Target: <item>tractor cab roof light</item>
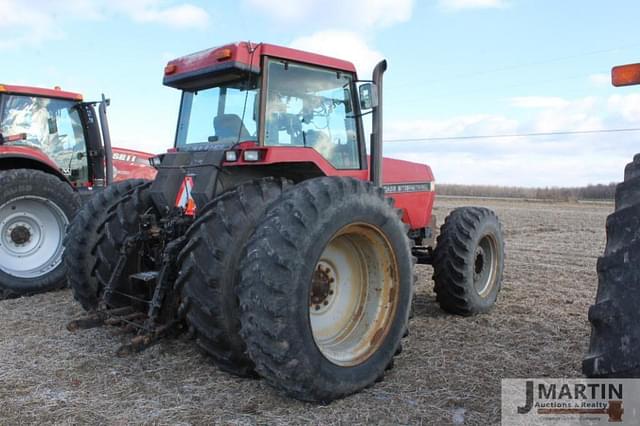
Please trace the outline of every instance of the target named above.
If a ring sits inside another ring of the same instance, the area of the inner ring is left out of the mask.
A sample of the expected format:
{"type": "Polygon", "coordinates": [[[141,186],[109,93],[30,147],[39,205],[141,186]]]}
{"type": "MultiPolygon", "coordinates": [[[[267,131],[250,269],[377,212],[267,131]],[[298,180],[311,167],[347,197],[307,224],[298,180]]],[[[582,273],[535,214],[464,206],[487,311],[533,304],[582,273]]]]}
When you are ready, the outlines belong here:
{"type": "Polygon", "coordinates": [[[218,61],[222,61],[227,60],[232,58],[232,51],[230,48],[226,48],[221,50],[216,53],[216,58],[218,61]]]}
{"type": "Polygon", "coordinates": [[[612,84],[617,87],[624,86],[640,84],[640,63],[618,66],[617,66],[612,69],[612,84]]]}
{"type": "Polygon", "coordinates": [[[174,74],[177,70],[177,65],[172,63],[170,63],[166,65],[164,69],[164,74],[166,75],[170,75],[174,74]]]}

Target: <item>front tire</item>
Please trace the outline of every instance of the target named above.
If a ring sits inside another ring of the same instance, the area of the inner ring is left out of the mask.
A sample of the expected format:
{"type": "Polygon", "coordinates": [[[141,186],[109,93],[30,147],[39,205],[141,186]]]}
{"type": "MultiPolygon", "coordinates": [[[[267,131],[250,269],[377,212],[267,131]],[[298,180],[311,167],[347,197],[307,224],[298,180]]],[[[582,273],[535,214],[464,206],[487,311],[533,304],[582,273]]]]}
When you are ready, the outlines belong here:
{"type": "Polygon", "coordinates": [[[44,292],[60,288],[65,285],[65,270],[62,257],[64,251],[63,240],[67,227],[80,205],[78,197],[69,184],[50,174],[38,170],[26,169],[17,169],[0,172],[0,299],[44,292]]]}
{"type": "Polygon", "coordinates": [[[241,310],[241,333],[257,372],[273,386],[300,400],[326,402],[352,394],[372,384],[381,378],[397,353],[408,322],[413,282],[412,259],[406,226],[401,221],[397,212],[384,197],[383,191],[369,183],[350,178],[325,177],[308,180],[287,191],[270,210],[247,243],[246,255],[241,264],[239,295],[241,310]]]}
{"type": "Polygon", "coordinates": [[[443,225],[434,251],[433,262],[436,298],[441,308],[450,313],[466,316],[487,312],[494,306],[501,287],[504,264],[504,243],[501,225],[495,213],[489,209],[477,207],[464,207],[453,210],[443,225]]]}

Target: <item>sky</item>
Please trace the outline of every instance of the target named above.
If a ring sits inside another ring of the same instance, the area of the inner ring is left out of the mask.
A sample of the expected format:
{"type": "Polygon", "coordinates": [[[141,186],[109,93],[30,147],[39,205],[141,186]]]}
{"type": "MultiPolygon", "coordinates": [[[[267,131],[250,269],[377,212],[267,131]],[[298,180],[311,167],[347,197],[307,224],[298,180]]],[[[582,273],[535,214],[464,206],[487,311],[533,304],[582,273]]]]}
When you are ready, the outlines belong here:
{"type": "Polygon", "coordinates": [[[223,1],[141,0],[0,0],[0,54],[3,64],[0,83],[53,87],[82,92],[87,100],[98,99],[103,92],[111,99],[109,122],[114,145],[152,152],[163,152],[173,144],[180,96],[179,91],[162,86],[163,67],[169,59],[238,40],[273,43],[326,54],[355,62],[360,78],[368,79],[375,62],[385,57],[390,65],[385,77],[384,155],[429,164],[438,182],[528,186],[573,186],[621,181],[624,167],[640,149],[640,131],[570,135],[481,138],[465,137],[640,128],[640,87],[613,88],[610,83],[611,66],[640,61],[640,39],[636,39],[640,3],[636,0],[601,1],[595,0],[247,0],[223,1]]]}

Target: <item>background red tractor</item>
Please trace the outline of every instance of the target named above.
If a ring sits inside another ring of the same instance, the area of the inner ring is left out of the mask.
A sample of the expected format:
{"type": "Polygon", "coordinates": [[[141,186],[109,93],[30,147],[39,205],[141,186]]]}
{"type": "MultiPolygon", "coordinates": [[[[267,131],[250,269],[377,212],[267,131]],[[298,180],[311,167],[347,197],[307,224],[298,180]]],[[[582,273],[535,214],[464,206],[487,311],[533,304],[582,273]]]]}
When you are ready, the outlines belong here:
{"type": "Polygon", "coordinates": [[[261,375],[273,386],[302,400],[327,401],[351,394],[381,379],[401,349],[401,339],[408,334],[416,262],[432,264],[438,303],[448,311],[466,316],[490,310],[500,290],[503,265],[503,242],[500,224],[493,211],[473,207],[457,209],[447,218],[434,245],[434,179],[429,166],[382,157],[382,83],[387,61],[377,64],[371,81],[359,81],[351,62],[273,45],[241,42],[196,53],[167,63],[163,84],[183,91],[174,149],[154,159],[159,174],[153,182],[136,182],[107,208],[97,202],[88,204],[78,216],[79,227],[71,230],[66,258],[70,282],[76,298],[91,314],[68,325],[72,329],[119,323],[135,330],[138,336],[119,350],[120,354],[143,348],[158,337],[186,326],[201,348],[211,355],[221,369],[243,376],[261,375]],[[371,112],[373,129],[368,157],[362,116],[371,112]]]}
{"type": "Polygon", "coordinates": [[[152,178],[156,173],[148,164],[149,154],[115,148],[113,163],[106,119],[106,100],[99,102],[100,121],[96,115],[95,102],[84,102],[80,94],[64,91],[20,86],[0,85],[0,298],[34,293],[58,288],[65,284],[65,275],[62,263],[63,240],[67,227],[84,199],[101,190],[112,181],[135,177],[152,178]],[[114,180],[113,170],[117,171],[114,180]]]}
{"type": "MultiPolygon", "coordinates": [[[[607,244],[603,255],[598,260],[597,266],[598,276],[598,287],[595,304],[590,307],[588,316],[592,326],[592,331],[588,353],[583,361],[582,370],[587,377],[640,377],[640,287],[640,154],[636,154],[632,162],[627,165],[624,172],[624,181],[617,185],[615,197],[615,211],[607,219],[607,244]]],[[[640,85],[640,63],[615,67],[612,70],[612,82],[614,86],[640,85]]]]}

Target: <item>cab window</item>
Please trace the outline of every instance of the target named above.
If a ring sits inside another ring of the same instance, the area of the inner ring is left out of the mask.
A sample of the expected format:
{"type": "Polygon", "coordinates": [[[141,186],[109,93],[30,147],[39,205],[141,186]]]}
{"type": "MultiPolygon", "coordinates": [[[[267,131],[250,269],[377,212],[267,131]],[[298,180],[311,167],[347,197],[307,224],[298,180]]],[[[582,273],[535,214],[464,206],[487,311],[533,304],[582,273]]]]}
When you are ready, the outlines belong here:
{"type": "Polygon", "coordinates": [[[268,146],[296,146],[313,148],[337,169],[360,169],[360,159],[357,140],[356,121],[354,117],[351,92],[352,76],[345,73],[272,59],[267,64],[266,107],[265,111],[264,144],[268,146]]]}
{"type": "Polygon", "coordinates": [[[247,141],[257,141],[258,128],[257,123],[257,112],[258,87],[254,82],[242,81],[192,92],[187,91],[183,93],[176,143],[177,147],[195,144],[210,143],[233,143],[247,141]]]}
{"type": "Polygon", "coordinates": [[[14,140],[11,144],[24,146],[41,151],[57,164],[62,173],[72,181],[86,181],[88,177],[88,170],[86,154],[86,145],[83,126],[75,102],[67,100],[18,95],[9,95],[3,97],[0,120],[0,133],[6,138],[10,137],[14,140]],[[20,135],[20,139],[14,138],[20,135]]]}

